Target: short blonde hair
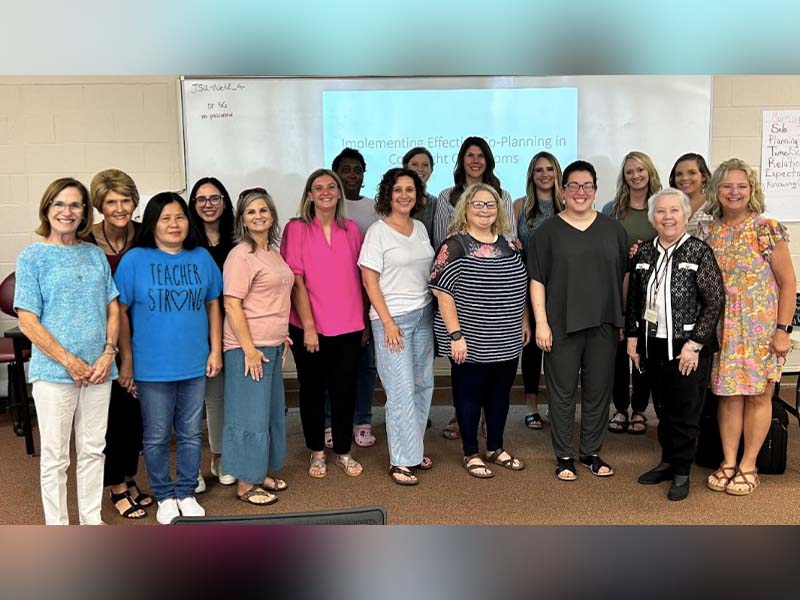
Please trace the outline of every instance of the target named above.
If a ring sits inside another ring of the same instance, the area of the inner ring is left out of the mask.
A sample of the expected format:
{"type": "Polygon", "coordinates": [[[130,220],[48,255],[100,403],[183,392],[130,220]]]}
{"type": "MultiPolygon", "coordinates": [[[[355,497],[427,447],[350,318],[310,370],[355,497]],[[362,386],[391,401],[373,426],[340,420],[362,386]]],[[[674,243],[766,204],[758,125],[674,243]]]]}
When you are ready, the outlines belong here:
{"type": "Polygon", "coordinates": [[[730,158],[719,165],[715,170],[707,187],[707,201],[704,209],[714,217],[718,218],[722,217],[722,207],[718,199],[718,188],[730,171],[739,170],[744,172],[750,186],[750,196],[747,206],[749,210],[757,214],[763,213],[765,209],[764,194],[756,173],[746,162],[738,158],[730,158]]]}
{"type": "Polygon", "coordinates": [[[89,193],[85,186],[79,181],[70,177],[58,179],[50,183],[46,189],[40,201],[38,212],[40,220],[40,224],[35,231],[35,233],[45,238],[49,237],[52,230],[48,216],[48,213],[56,197],[64,190],[71,187],[76,188],[80,193],[83,205],[82,218],[76,234],[79,238],[87,236],[91,231],[93,223],[93,211],[89,201],[89,193]]]}
{"type": "Polygon", "coordinates": [[[102,213],[102,207],[106,194],[110,191],[132,199],[135,207],[139,204],[139,193],[133,179],[126,173],[117,169],[108,169],[97,173],[92,180],[90,186],[90,197],[92,206],[102,213]]]}
{"type": "Polygon", "coordinates": [[[477,183],[466,188],[457,201],[450,224],[449,233],[461,232],[465,232],[468,226],[467,215],[467,206],[479,191],[485,191],[490,193],[497,205],[497,216],[491,228],[492,233],[503,236],[507,236],[512,233],[508,216],[506,211],[505,204],[495,189],[491,185],[484,183],[477,183]]]}
{"type": "Polygon", "coordinates": [[[333,178],[337,186],[339,193],[339,198],[336,205],[334,217],[338,226],[344,228],[344,221],[346,217],[345,200],[346,196],[340,179],[336,173],[330,169],[320,168],[311,173],[306,182],[299,206],[298,211],[298,216],[303,222],[307,224],[312,222],[315,215],[315,207],[309,196],[314,181],[320,177],[327,175],[333,178]]]}

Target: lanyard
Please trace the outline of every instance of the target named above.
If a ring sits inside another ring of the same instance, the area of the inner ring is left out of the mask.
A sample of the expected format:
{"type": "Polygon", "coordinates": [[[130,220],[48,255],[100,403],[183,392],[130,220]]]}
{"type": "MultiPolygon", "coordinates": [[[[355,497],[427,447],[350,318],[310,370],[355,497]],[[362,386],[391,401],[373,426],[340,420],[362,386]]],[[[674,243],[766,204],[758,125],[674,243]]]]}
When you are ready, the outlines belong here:
{"type": "MultiPolygon", "coordinates": [[[[676,247],[680,240],[677,241],[667,248],[662,247],[658,238],[656,242],[660,248],[664,251],[664,255],[661,260],[661,262],[656,264],[655,279],[653,287],[653,292],[651,301],[649,303],[650,307],[654,309],[656,305],[656,299],[659,291],[666,278],[669,268],[670,261],[671,261],[676,247]],[[663,265],[663,272],[660,271],[663,265]]],[[[666,299],[666,287],[665,289],[665,301],[666,299]]]]}

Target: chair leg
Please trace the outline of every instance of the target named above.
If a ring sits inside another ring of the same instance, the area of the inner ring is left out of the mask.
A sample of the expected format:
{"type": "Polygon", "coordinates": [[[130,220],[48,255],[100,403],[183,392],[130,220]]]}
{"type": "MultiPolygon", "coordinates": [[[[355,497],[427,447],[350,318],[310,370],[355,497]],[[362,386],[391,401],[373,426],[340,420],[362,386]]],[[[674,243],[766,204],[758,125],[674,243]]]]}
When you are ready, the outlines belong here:
{"type": "Polygon", "coordinates": [[[18,437],[24,436],[24,428],[22,422],[16,394],[16,385],[17,387],[15,364],[10,362],[7,373],[8,377],[8,408],[12,423],[13,430],[18,437]]]}

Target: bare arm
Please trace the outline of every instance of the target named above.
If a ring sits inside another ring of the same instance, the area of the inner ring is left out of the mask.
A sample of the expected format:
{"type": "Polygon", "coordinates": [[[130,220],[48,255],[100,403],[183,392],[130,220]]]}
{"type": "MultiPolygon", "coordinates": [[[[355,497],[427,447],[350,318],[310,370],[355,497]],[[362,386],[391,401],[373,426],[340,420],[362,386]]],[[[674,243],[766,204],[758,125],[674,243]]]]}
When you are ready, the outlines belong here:
{"type": "Polygon", "coordinates": [[[206,303],[209,326],[209,334],[210,352],[207,360],[206,375],[212,377],[218,375],[222,368],[222,317],[220,307],[219,299],[215,299],[206,303]]]}
{"type": "Polygon", "coordinates": [[[31,312],[19,308],[18,312],[19,326],[21,331],[42,353],[65,367],[76,385],[81,385],[87,382],[92,373],[89,365],[79,358],[68,352],[42,324],[38,316],[31,312]]]}
{"type": "Polygon", "coordinates": [[[254,381],[259,381],[263,376],[263,362],[269,362],[263,353],[254,344],[242,306],[242,299],[235,297],[226,295],[224,299],[225,313],[232,330],[242,348],[244,355],[244,361],[245,365],[244,372],[245,377],[250,376],[254,381]]]}
{"type": "Polygon", "coordinates": [[[119,314],[120,316],[119,339],[118,344],[120,351],[120,359],[119,384],[126,389],[133,395],[136,396],[136,392],[134,380],[130,324],[127,305],[120,303],[119,306],[120,310],[119,314]]]}
{"type": "MultiPolygon", "coordinates": [[[[453,297],[445,292],[434,289],[432,291],[439,303],[439,310],[446,328],[449,333],[460,331],[460,326],[455,301],[453,297]]],[[[458,364],[463,363],[467,356],[467,343],[466,338],[462,336],[459,340],[451,340],[451,355],[454,361],[458,364]]]]}
{"type": "Polygon", "coordinates": [[[319,340],[314,320],[307,288],[305,285],[303,276],[295,275],[294,283],[291,295],[292,304],[297,312],[302,324],[304,332],[304,344],[308,352],[315,352],[319,350],[319,340]]]}
{"type": "MultiPolygon", "coordinates": [[[[776,243],[770,256],[770,264],[779,288],[777,316],[777,322],[783,324],[791,324],[796,302],[797,282],[787,242],[782,240],[776,243]]],[[[792,343],[788,333],[782,330],[776,330],[773,336],[770,349],[779,357],[785,358],[792,347],[792,343]]]]}
{"type": "Polygon", "coordinates": [[[546,290],[542,283],[535,280],[531,280],[530,287],[531,298],[535,321],[535,340],[538,347],[546,352],[552,351],[552,333],[547,319],[546,308],[546,290]]]}

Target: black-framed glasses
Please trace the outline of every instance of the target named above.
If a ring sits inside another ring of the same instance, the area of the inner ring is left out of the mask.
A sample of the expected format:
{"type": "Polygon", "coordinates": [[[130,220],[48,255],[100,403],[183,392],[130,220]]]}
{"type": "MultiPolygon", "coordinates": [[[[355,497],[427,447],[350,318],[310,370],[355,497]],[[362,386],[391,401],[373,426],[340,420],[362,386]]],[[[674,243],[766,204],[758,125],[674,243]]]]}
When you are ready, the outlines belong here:
{"type": "Polygon", "coordinates": [[[241,191],[238,198],[240,200],[249,194],[256,193],[260,194],[267,195],[266,189],[262,187],[252,187],[254,188],[249,188],[241,191]]]}
{"type": "Polygon", "coordinates": [[[209,204],[213,206],[217,206],[221,203],[223,199],[222,195],[215,194],[210,196],[196,196],[195,201],[197,204],[204,205],[209,204]]]}
{"type": "Polygon", "coordinates": [[[492,210],[497,208],[497,201],[471,201],[470,204],[472,207],[479,210],[484,208],[492,210]]]}
{"type": "Polygon", "coordinates": [[[578,190],[583,190],[586,194],[590,193],[595,190],[595,184],[591,182],[580,184],[576,182],[570,182],[565,185],[564,188],[574,193],[578,192],[578,190]]]}

